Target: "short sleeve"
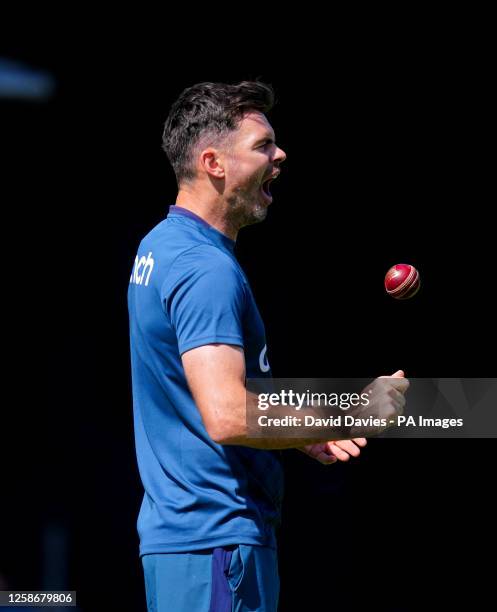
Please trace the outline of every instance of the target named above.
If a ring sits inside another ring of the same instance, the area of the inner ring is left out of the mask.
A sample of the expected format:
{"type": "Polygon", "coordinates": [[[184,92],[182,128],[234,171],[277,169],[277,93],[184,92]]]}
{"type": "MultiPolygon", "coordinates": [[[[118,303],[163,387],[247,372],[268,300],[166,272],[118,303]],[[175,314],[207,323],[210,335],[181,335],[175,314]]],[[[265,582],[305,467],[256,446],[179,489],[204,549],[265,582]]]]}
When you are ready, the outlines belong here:
{"type": "Polygon", "coordinates": [[[233,344],[244,347],[242,323],[246,300],[246,292],[244,283],[236,262],[218,248],[208,245],[200,245],[182,254],[174,261],[161,289],[161,296],[165,311],[176,334],[180,354],[199,346],[215,343],[233,344]]]}

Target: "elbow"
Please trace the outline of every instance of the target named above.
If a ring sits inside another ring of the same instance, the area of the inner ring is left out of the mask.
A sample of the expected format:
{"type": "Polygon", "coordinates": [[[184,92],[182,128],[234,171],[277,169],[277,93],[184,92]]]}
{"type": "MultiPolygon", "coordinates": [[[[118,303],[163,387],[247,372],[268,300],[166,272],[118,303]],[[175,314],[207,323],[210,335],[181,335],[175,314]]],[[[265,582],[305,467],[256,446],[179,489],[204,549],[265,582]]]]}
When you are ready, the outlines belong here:
{"type": "Polygon", "coordinates": [[[227,426],[211,426],[207,428],[207,432],[210,437],[215,443],[220,445],[239,444],[244,437],[245,431],[236,431],[232,428],[227,426]]]}
{"type": "Polygon", "coordinates": [[[217,444],[223,445],[228,444],[231,437],[225,428],[212,427],[207,428],[207,432],[212,440],[217,444]]]}
{"type": "Polygon", "coordinates": [[[211,438],[216,444],[223,445],[227,444],[227,438],[221,434],[213,434],[209,433],[209,434],[211,438]]]}
{"type": "Polygon", "coordinates": [[[200,410],[206,431],[210,438],[216,443],[221,445],[232,444],[237,444],[237,441],[244,438],[246,434],[246,417],[245,413],[238,409],[236,404],[231,403],[228,405],[219,400],[208,406],[204,406],[200,410]]]}

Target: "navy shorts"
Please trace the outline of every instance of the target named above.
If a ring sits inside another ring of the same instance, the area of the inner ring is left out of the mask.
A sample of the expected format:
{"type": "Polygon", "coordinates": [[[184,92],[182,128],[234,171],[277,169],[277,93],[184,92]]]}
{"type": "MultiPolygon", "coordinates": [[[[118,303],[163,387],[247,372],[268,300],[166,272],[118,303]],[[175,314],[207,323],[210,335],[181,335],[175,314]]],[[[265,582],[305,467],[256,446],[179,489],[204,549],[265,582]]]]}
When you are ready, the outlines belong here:
{"type": "Polygon", "coordinates": [[[167,553],[147,554],[142,557],[145,579],[145,583],[148,612],[239,612],[252,611],[277,612],[279,591],[279,581],[277,557],[277,551],[268,547],[249,545],[231,545],[207,550],[181,553],[167,553]]]}

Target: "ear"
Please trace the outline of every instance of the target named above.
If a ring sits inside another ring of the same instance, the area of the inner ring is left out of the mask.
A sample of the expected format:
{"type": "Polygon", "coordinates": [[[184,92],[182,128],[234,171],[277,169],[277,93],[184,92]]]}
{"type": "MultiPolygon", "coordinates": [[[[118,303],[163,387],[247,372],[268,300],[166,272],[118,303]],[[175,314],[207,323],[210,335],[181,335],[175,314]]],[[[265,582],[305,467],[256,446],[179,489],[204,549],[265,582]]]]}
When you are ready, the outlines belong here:
{"type": "Polygon", "coordinates": [[[224,168],[223,163],[217,150],[212,148],[207,148],[201,152],[200,157],[200,163],[205,172],[212,176],[212,177],[220,179],[225,177],[225,172],[224,168]]]}

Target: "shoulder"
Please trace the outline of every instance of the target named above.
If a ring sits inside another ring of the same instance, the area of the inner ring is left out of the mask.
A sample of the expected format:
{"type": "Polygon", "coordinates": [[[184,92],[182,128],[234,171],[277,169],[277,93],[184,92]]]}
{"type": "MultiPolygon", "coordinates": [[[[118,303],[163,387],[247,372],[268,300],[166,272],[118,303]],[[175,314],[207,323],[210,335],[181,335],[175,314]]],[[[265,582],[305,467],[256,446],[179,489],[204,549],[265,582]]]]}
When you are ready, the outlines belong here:
{"type": "Polygon", "coordinates": [[[173,296],[178,291],[194,290],[196,294],[204,293],[206,299],[210,294],[212,297],[231,294],[236,294],[240,297],[246,296],[247,291],[245,278],[236,259],[214,245],[207,243],[201,243],[181,251],[176,257],[172,263],[162,285],[161,297],[173,296]]]}
{"type": "Polygon", "coordinates": [[[192,274],[196,276],[208,275],[212,276],[219,274],[237,281],[243,282],[243,276],[239,265],[235,258],[214,245],[207,243],[200,243],[184,250],[178,254],[171,266],[171,273],[176,274],[180,273],[185,274],[192,274]]]}

